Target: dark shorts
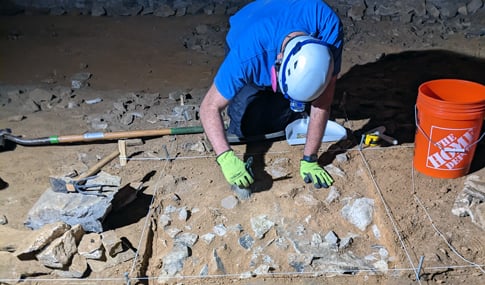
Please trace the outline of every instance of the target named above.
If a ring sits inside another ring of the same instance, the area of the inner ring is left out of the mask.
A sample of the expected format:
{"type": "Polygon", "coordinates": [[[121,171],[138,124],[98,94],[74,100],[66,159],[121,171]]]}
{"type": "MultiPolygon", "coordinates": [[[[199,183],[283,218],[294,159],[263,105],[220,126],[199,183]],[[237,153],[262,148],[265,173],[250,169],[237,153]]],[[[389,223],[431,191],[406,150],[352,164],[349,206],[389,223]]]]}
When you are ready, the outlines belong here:
{"type": "Polygon", "coordinates": [[[240,138],[245,138],[274,133],[284,130],[289,123],[301,117],[303,113],[296,113],[292,111],[289,106],[289,101],[280,93],[274,93],[271,89],[267,90],[259,90],[249,87],[241,92],[232,99],[228,107],[228,114],[230,118],[230,123],[227,132],[233,134],[240,138]]]}

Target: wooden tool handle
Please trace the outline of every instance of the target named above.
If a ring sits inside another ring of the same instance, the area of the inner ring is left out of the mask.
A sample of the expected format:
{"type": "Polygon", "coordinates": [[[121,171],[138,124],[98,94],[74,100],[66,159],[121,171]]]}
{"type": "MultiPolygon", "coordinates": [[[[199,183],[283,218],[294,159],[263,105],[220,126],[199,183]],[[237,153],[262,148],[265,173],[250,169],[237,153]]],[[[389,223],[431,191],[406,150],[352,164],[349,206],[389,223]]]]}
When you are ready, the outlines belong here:
{"type": "Polygon", "coordinates": [[[115,150],[110,154],[99,161],[94,165],[92,166],[86,171],[76,178],[77,180],[85,178],[93,175],[97,173],[101,168],[114,159],[119,156],[119,150],[115,150]]]}

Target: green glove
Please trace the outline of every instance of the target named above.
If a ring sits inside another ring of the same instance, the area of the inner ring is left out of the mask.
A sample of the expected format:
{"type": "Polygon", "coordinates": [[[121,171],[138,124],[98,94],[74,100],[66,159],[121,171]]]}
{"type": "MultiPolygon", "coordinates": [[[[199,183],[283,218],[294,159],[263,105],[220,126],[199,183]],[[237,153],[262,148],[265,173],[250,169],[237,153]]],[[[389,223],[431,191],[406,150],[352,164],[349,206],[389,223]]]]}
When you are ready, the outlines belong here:
{"type": "Polygon", "coordinates": [[[254,181],[254,179],[250,172],[250,167],[248,166],[240,159],[235,155],[233,150],[229,150],[219,155],[216,159],[217,162],[220,166],[224,176],[230,185],[234,185],[233,184],[241,188],[248,188],[254,181]]]}
{"type": "Polygon", "coordinates": [[[312,182],[315,188],[320,188],[322,187],[327,188],[332,185],[334,181],[331,177],[323,168],[319,166],[317,162],[309,162],[301,159],[300,164],[300,174],[306,184],[312,182]]]}

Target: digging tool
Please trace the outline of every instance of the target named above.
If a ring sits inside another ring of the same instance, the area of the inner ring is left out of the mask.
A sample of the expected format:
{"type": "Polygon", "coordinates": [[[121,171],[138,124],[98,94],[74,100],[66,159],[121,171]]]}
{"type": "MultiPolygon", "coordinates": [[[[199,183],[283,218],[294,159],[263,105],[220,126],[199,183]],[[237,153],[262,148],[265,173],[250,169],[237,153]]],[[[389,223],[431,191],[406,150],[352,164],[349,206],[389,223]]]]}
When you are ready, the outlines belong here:
{"type": "MultiPolygon", "coordinates": [[[[66,181],[65,179],[59,178],[50,177],[51,188],[55,192],[60,192],[64,193],[73,192],[79,192],[81,193],[86,191],[90,188],[99,188],[101,185],[89,185],[90,187],[84,185],[88,180],[93,179],[95,174],[101,170],[104,166],[114,159],[120,155],[120,151],[121,150],[117,149],[99,161],[94,165],[73,180],[66,181]]],[[[125,141],[127,146],[134,146],[143,144],[143,141],[135,139],[125,141]]]]}
{"type": "Polygon", "coordinates": [[[18,136],[12,135],[10,129],[4,129],[0,130],[0,147],[4,146],[5,140],[13,142],[20,145],[29,146],[49,145],[82,142],[88,142],[108,140],[112,140],[147,137],[154,137],[166,135],[191,134],[202,133],[204,132],[202,126],[195,126],[191,127],[181,127],[146,130],[123,131],[115,132],[89,132],[79,135],[63,135],[59,136],[55,135],[46,137],[28,139],[18,136]]]}

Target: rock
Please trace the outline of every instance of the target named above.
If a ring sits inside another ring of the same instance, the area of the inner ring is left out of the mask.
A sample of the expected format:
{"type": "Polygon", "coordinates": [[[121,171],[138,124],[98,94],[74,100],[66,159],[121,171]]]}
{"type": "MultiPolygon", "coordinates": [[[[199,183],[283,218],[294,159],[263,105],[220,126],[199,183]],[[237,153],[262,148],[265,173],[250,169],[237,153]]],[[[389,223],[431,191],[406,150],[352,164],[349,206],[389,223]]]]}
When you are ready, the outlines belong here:
{"type": "Polygon", "coordinates": [[[468,14],[467,6],[466,5],[462,5],[457,9],[459,10],[457,10],[460,15],[467,16],[468,14]]]}
{"type": "Polygon", "coordinates": [[[175,11],[169,6],[165,4],[162,4],[161,6],[156,9],[153,13],[155,16],[162,17],[169,17],[175,15],[176,11],[175,11]]]}
{"type": "Polygon", "coordinates": [[[335,186],[330,186],[327,197],[326,196],[325,202],[326,204],[330,204],[336,200],[340,197],[340,194],[338,190],[335,186]]]}
{"type": "Polygon", "coordinates": [[[455,215],[459,217],[465,217],[470,215],[470,206],[474,198],[463,191],[457,195],[457,196],[455,200],[451,211],[453,215],[455,215]]]}
{"type": "Polygon", "coordinates": [[[440,12],[439,10],[435,5],[431,4],[427,4],[426,7],[427,12],[433,17],[435,18],[439,18],[440,14],[440,12]]]}
{"type": "Polygon", "coordinates": [[[344,178],[346,177],[346,175],[344,171],[338,167],[332,164],[331,164],[324,166],[324,169],[330,173],[331,175],[335,175],[344,178]]]}
{"type": "Polygon", "coordinates": [[[231,195],[226,197],[221,201],[221,206],[226,209],[233,209],[237,206],[238,202],[238,198],[237,200],[234,196],[231,195]]]}
{"type": "Polygon", "coordinates": [[[87,85],[87,81],[91,78],[92,74],[88,72],[81,72],[74,74],[71,78],[71,85],[72,89],[79,89],[87,85]]]}
{"type": "Polygon", "coordinates": [[[472,218],[473,216],[472,222],[474,223],[483,230],[485,230],[485,203],[483,203],[476,205],[472,210],[472,218]]]}
{"type": "Polygon", "coordinates": [[[195,143],[186,143],[183,148],[191,151],[195,151],[200,153],[204,153],[206,152],[206,148],[202,141],[198,141],[195,143]]]}
{"type": "Polygon", "coordinates": [[[248,250],[252,247],[254,243],[254,239],[248,234],[245,234],[238,239],[239,245],[241,245],[244,249],[248,250]]]}
{"type": "Polygon", "coordinates": [[[189,233],[183,233],[181,234],[176,236],[174,240],[174,245],[177,246],[185,246],[191,248],[192,248],[197,241],[198,240],[198,236],[197,234],[189,233]]]}
{"type": "Polygon", "coordinates": [[[259,266],[253,271],[254,274],[259,275],[263,275],[268,274],[270,270],[270,266],[266,264],[263,264],[259,266]]]}
{"type": "Polygon", "coordinates": [[[55,268],[59,269],[64,268],[70,264],[72,258],[77,251],[77,244],[80,240],[84,232],[81,227],[82,226],[78,225],[73,227],[65,233],[60,237],[53,241],[44,249],[36,255],[37,260],[47,267],[51,268],[55,268]]]}
{"type": "Polygon", "coordinates": [[[319,204],[319,200],[314,197],[311,193],[298,193],[296,197],[294,198],[297,205],[305,207],[306,206],[316,206],[319,204]]]}
{"type": "Polygon", "coordinates": [[[186,207],[183,207],[179,209],[178,217],[179,221],[185,221],[183,222],[187,221],[187,220],[190,216],[190,212],[188,211],[186,207]]]}
{"type": "Polygon", "coordinates": [[[184,246],[178,245],[173,248],[171,252],[164,256],[162,260],[163,263],[160,275],[159,276],[159,281],[162,281],[168,277],[173,277],[183,269],[184,263],[189,255],[189,248],[184,246]]]}
{"type": "Polygon", "coordinates": [[[93,272],[101,272],[107,269],[118,265],[124,262],[131,260],[135,257],[136,253],[131,249],[130,248],[118,254],[115,257],[107,256],[105,261],[101,260],[87,259],[87,262],[90,268],[93,272]]]}
{"type": "Polygon", "coordinates": [[[179,17],[181,16],[185,16],[187,12],[187,7],[179,7],[181,8],[177,8],[176,11],[175,16],[179,17]]]}
{"type": "Polygon", "coordinates": [[[341,153],[336,155],[335,160],[339,163],[343,163],[348,161],[349,159],[347,153],[341,153]]]}
{"type": "MultiPolygon", "coordinates": [[[[30,210],[28,213],[25,225],[32,229],[38,229],[44,225],[58,221],[62,221],[72,226],[80,224],[86,232],[103,232],[102,222],[107,215],[111,210],[111,203],[121,183],[121,178],[116,176],[109,175],[108,173],[101,171],[95,179],[89,180],[89,184],[108,185],[103,187],[103,195],[88,195],[77,193],[66,193],[54,192],[50,187],[45,191],[30,210]]],[[[94,190],[90,192],[97,193],[94,190]]]]}
{"type": "Polygon", "coordinates": [[[104,253],[104,248],[102,243],[100,234],[96,233],[90,233],[83,236],[78,246],[78,253],[82,256],[87,259],[100,259],[103,257],[104,253]]]}
{"type": "Polygon", "coordinates": [[[26,118],[24,115],[13,115],[15,116],[11,116],[6,119],[10,122],[17,122],[21,121],[26,118]]]}
{"type": "Polygon", "coordinates": [[[345,249],[349,247],[352,243],[353,241],[353,237],[345,237],[340,241],[339,245],[339,249],[345,249]]]}
{"type": "Polygon", "coordinates": [[[159,217],[159,225],[163,228],[170,225],[172,221],[171,217],[169,215],[163,214],[159,217]]]}
{"type": "Polygon", "coordinates": [[[451,212],[455,215],[460,217],[464,217],[471,216],[471,221],[479,227],[485,230],[485,213],[484,215],[485,207],[485,181],[482,181],[481,177],[474,175],[469,175],[466,179],[464,183],[464,187],[462,191],[458,194],[453,205],[451,212]]]}
{"type": "Polygon", "coordinates": [[[332,245],[337,246],[339,239],[337,235],[333,231],[329,231],[325,236],[324,238],[326,242],[332,245]]]}
{"type": "Polygon", "coordinates": [[[50,102],[53,98],[54,94],[50,91],[44,89],[38,88],[36,88],[28,92],[28,97],[34,101],[40,104],[40,102],[50,102]]]}
{"type": "Polygon", "coordinates": [[[35,253],[41,250],[47,246],[53,241],[64,234],[70,229],[69,225],[63,222],[56,222],[44,225],[36,230],[30,231],[26,238],[22,241],[15,253],[18,258],[22,260],[33,259],[35,253]]]}
{"type": "Polygon", "coordinates": [[[358,21],[363,19],[365,13],[366,7],[364,3],[359,4],[353,5],[351,7],[347,12],[347,17],[348,17],[354,21],[358,21]]]}
{"type": "Polygon", "coordinates": [[[4,215],[0,215],[0,225],[4,225],[8,224],[8,220],[6,216],[4,215]]]}
{"type": "Polygon", "coordinates": [[[213,239],[214,241],[215,236],[216,235],[212,233],[209,233],[205,234],[201,236],[202,240],[203,240],[208,244],[212,243],[213,239]]]}
{"type": "Polygon", "coordinates": [[[200,271],[199,274],[199,276],[207,276],[209,273],[209,269],[208,264],[204,264],[204,265],[200,271]]]}
{"type": "Polygon", "coordinates": [[[377,225],[373,224],[371,228],[375,238],[378,240],[381,238],[381,234],[379,228],[378,229],[377,225]]]}
{"type": "Polygon", "coordinates": [[[301,254],[289,253],[288,256],[288,263],[291,267],[295,269],[296,272],[304,272],[306,267],[310,266],[311,263],[314,257],[312,254],[301,254]]]}
{"type": "Polygon", "coordinates": [[[119,238],[114,230],[111,230],[101,233],[101,241],[108,255],[112,257],[116,256],[119,253],[123,251],[123,247],[121,239],[119,238]]]}
{"type": "Polygon", "coordinates": [[[471,0],[467,5],[467,10],[468,14],[473,14],[477,12],[483,5],[483,1],[481,0],[471,0]]]}
{"type": "Polygon", "coordinates": [[[360,198],[344,206],[341,211],[341,215],[349,222],[354,225],[362,231],[364,231],[367,227],[372,221],[373,214],[374,200],[366,198],[360,198]]]}
{"type": "Polygon", "coordinates": [[[228,227],[228,229],[229,231],[234,232],[238,234],[242,232],[244,230],[241,224],[235,224],[228,227]]]}
{"type": "Polygon", "coordinates": [[[274,226],[274,222],[268,219],[266,215],[261,215],[250,219],[251,225],[257,239],[262,239],[267,232],[274,226]]]}
{"type": "Polygon", "coordinates": [[[286,177],[290,176],[291,172],[291,164],[289,159],[285,157],[281,157],[276,159],[272,161],[270,165],[266,166],[264,170],[270,175],[271,175],[273,179],[277,179],[286,177]]]}
{"type": "Polygon", "coordinates": [[[69,266],[67,270],[55,270],[51,273],[62,278],[80,278],[84,277],[84,276],[88,270],[88,265],[87,261],[85,257],[79,254],[75,254],[72,259],[71,263],[69,266]]]}
{"type": "Polygon", "coordinates": [[[227,233],[227,229],[224,224],[219,224],[215,226],[214,226],[213,230],[215,234],[219,236],[223,236],[227,233]]]}
{"type": "Polygon", "coordinates": [[[210,273],[214,274],[225,275],[226,273],[225,267],[221,259],[218,255],[216,249],[213,249],[212,260],[211,258],[212,264],[212,266],[211,267],[215,269],[214,271],[210,273]]]}
{"type": "Polygon", "coordinates": [[[183,231],[178,228],[177,228],[173,227],[175,228],[170,228],[165,230],[165,231],[169,237],[173,238],[181,232],[183,231]]]}
{"type": "Polygon", "coordinates": [[[312,236],[312,239],[310,245],[313,247],[319,247],[323,242],[322,236],[318,233],[314,233],[312,236]]]}

